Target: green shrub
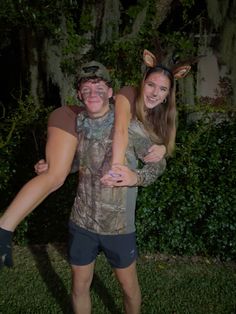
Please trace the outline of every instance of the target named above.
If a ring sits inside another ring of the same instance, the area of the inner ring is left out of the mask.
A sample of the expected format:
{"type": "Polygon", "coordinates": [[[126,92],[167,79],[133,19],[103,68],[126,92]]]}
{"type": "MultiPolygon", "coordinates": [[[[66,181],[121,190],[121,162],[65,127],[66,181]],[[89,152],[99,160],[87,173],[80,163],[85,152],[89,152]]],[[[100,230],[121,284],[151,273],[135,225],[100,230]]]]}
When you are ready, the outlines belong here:
{"type": "MultiPolygon", "coordinates": [[[[15,104],[10,104],[5,108],[1,103],[2,114],[0,122],[0,197],[1,201],[0,216],[1,213],[24,184],[35,175],[33,169],[34,163],[42,157],[41,153],[44,152],[45,145],[47,116],[52,109],[53,108],[42,108],[35,105],[33,98],[29,96],[26,96],[17,100],[15,104]]],[[[15,236],[16,243],[20,243],[22,244],[26,242],[26,233],[28,229],[28,218],[23,221],[17,229],[15,236]]]]}
{"type": "MultiPolygon", "coordinates": [[[[186,123],[186,113],[181,111],[177,139],[176,152],[174,158],[168,159],[166,172],[151,186],[144,188],[140,188],[137,204],[136,221],[138,245],[142,251],[159,251],[172,254],[196,254],[217,256],[223,259],[232,259],[236,257],[236,223],[235,180],[236,176],[235,157],[236,138],[235,133],[235,119],[216,123],[210,117],[206,120],[205,118],[193,123],[186,123]]],[[[67,241],[67,224],[75,193],[76,175],[71,175],[62,188],[50,195],[17,229],[15,236],[16,243],[34,243],[61,242],[67,241]]],[[[1,195],[2,205],[6,206],[24,183],[33,176],[33,165],[39,158],[37,152],[32,152],[32,142],[33,136],[28,136],[32,130],[32,124],[30,124],[18,128],[8,145],[2,147],[0,153],[3,160],[1,164],[1,179],[4,184],[1,188],[1,195]]],[[[45,117],[39,116],[37,122],[32,119],[34,127],[38,124],[38,128],[45,130],[45,117]]],[[[42,144],[42,154],[45,149],[42,144]]]]}
{"type": "Polygon", "coordinates": [[[29,244],[41,243],[58,242],[66,242],[67,240],[68,224],[69,218],[75,195],[76,191],[77,179],[77,175],[76,173],[68,176],[68,177],[64,184],[61,188],[49,195],[45,201],[37,207],[37,208],[31,215],[28,224],[28,231],[26,235],[29,244]]]}
{"type": "Polygon", "coordinates": [[[236,258],[236,225],[235,180],[236,176],[235,157],[236,138],[235,133],[235,119],[216,124],[208,119],[188,124],[180,121],[177,139],[177,144],[175,157],[168,160],[166,172],[152,186],[140,189],[137,204],[137,236],[139,245],[142,250],[168,252],[174,254],[207,254],[224,258],[236,258]]]}

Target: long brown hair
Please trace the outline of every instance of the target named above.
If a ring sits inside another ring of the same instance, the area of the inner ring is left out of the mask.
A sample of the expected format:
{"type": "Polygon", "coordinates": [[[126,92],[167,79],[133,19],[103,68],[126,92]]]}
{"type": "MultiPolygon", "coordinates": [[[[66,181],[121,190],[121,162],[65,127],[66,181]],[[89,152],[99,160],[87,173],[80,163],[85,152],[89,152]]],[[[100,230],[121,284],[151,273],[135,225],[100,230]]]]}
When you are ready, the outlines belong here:
{"type": "Polygon", "coordinates": [[[140,84],[138,91],[138,94],[136,102],[136,113],[137,117],[143,124],[145,128],[148,132],[153,142],[157,144],[165,144],[167,151],[167,155],[172,155],[174,150],[176,133],[176,119],[177,111],[176,113],[175,90],[175,82],[173,74],[166,68],[162,66],[157,66],[152,68],[149,68],[140,84]],[[147,109],[144,101],[143,92],[145,81],[151,73],[160,73],[167,77],[170,81],[170,90],[165,102],[151,109],[147,109]]]}
{"type": "Polygon", "coordinates": [[[144,48],[143,57],[144,65],[148,68],[141,83],[138,90],[138,95],[136,103],[136,113],[137,117],[143,124],[153,141],[158,144],[165,144],[167,151],[167,155],[171,156],[174,150],[176,133],[176,120],[177,112],[176,108],[175,85],[175,79],[183,78],[187,75],[191,68],[190,64],[195,63],[202,56],[187,59],[187,60],[174,64],[168,67],[163,66],[161,54],[156,56],[148,50],[144,48]],[[170,79],[170,90],[165,102],[151,109],[147,109],[144,102],[143,92],[145,81],[151,73],[158,73],[158,71],[170,79]]]}

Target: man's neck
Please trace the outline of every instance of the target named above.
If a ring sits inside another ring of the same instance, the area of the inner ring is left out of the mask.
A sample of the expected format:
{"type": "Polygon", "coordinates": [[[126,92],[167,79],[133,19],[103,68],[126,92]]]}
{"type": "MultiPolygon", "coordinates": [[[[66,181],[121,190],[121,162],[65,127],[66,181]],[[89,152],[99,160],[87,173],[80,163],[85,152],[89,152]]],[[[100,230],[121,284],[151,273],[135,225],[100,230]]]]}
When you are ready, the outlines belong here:
{"type": "Polygon", "coordinates": [[[92,119],[102,118],[104,116],[110,111],[110,107],[109,106],[105,108],[103,108],[105,109],[97,113],[92,113],[88,111],[87,112],[89,117],[92,119]]]}

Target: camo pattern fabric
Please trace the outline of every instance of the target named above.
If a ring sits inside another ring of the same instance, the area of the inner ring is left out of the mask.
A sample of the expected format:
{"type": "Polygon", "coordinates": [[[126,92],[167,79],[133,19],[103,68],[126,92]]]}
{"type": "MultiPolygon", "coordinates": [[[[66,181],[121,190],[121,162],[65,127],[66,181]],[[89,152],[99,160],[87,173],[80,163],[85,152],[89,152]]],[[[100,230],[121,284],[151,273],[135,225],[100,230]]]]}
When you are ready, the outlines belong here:
{"type": "MultiPolygon", "coordinates": [[[[78,148],[79,168],[79,182],[77,190],[77,194],[72,209],[71,220],[81,227],[96,233],[109,235],[130,233],[135,231],[135,226],[134,222],[135,216],[135,208],[137,193],[137,187],[117,187],[113,188],[102,185],[100,179],[110,168],[110,163],[112,151],[112,139],[114,116],[113,107],[107,114],[102,117],[94,119],[89,118],[85,112],[78,115],[77,124],[80,141],[78,148]]],[[[130,123],[129,130],[129,142],[126,157],[126,163],[131,169],[136,169],[138,164],[137,158],[141,159],[147,154],[147,150],[152,144],[139,121],[135,120],[130,123]]],[[[145,185],[152,183],[165,170],[165,160],[158,163],[147,164],[140,170],[138,174],[140,186],[144,181],[145,185]]]]}

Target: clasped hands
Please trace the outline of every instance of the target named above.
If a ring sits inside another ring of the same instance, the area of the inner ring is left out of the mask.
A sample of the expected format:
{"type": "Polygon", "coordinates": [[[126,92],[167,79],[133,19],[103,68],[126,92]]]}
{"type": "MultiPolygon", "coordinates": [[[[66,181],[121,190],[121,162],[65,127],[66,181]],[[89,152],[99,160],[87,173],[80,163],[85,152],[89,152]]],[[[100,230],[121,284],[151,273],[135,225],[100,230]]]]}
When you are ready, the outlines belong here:
{"type": "Polygon", "coordinates": [[[132,186],[136,185],[137,181],[137,176],[135,172],[130,169],[126,166],[117,164],[113,164],[111,169],[101,178],[101,182],[105,185],[111,187],[131,186],[132,186]]]}
{"type": "MultiPolygon", "coordinates": [[[[137,174],[126,166],[118,164],[113,164],[110,170],[101,179],[101,181],[104,185],[112,187],[127,186],[133,186],[137,184],[137,174]]],[[[166,152],[166,147],[163,145],[153,145],[148,149],[148,153],[143,159],[144,163],[156,162],[160,161],[164,156],[166,152]]]]}

